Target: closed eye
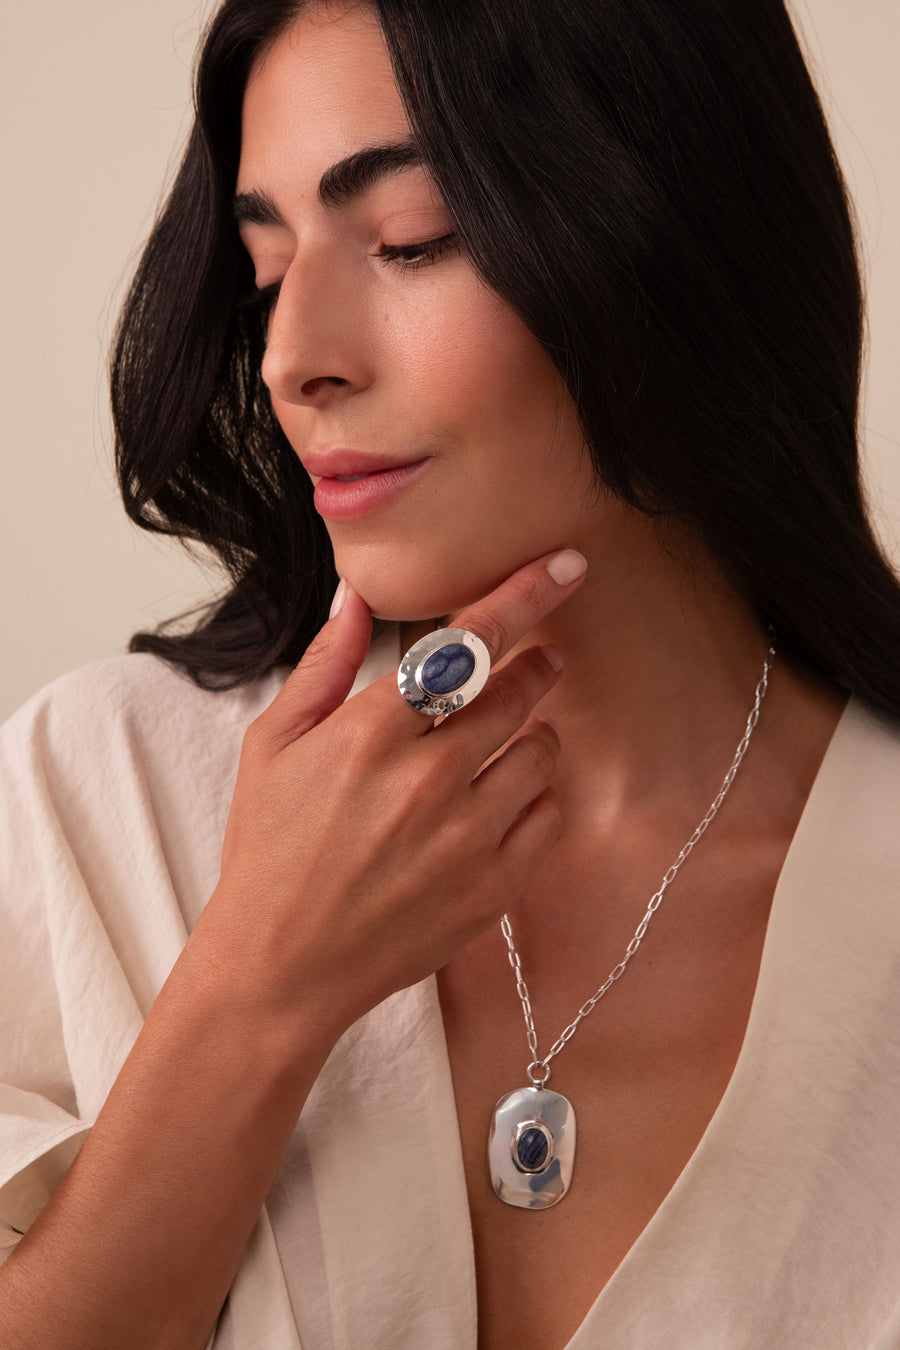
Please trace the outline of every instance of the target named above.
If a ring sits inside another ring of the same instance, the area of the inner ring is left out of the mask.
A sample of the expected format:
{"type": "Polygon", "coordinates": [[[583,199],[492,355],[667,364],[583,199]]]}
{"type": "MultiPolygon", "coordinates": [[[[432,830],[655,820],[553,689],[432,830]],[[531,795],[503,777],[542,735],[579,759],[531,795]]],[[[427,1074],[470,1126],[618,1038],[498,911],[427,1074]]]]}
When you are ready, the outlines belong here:
{"type": "Polygon", "coordinates": [[[457,240],[456,233],[450,233],[437,239],[408,245],[383,245],[379,251],[371,255],[406,270],[414,270],[423,265],[435,262],[455,247],[457,240]]]}
{"type": "MultiPolygon", "coordinates": [[[[433,263],[456,247],[457,237],[454,232],[436,239],[407,245],[382,245],[381,250],[369,255],[405,270],[415,270],[424,265],[433,263]]],[[[252,291],[241,299],[240,304],[242,308],[259,311],[264,315],[268,315],[278,298],[282,282],[278,281],[252,291]]]]}

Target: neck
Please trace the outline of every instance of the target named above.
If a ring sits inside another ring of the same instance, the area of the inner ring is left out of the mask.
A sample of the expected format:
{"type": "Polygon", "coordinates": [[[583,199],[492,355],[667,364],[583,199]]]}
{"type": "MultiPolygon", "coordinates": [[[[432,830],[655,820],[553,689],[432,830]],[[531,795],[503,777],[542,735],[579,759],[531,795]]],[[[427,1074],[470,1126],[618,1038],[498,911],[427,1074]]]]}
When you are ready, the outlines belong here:
{"type": "MultiPolygon", "coordinates": [[[[618,526],[593,543],[576,542],[589,559],[588,577],[578,592],[514,650],[546,641],[560,646],[566,658],[566,674],[535,711],[554,720],[564,748],[554,785],[569,820],[589,822],[592,830],[611,830],[634,810],[675,812],[686,822],[701,815],[724,777],[742,733],[771,640],[762,623],[695,537],[665,521],[664,525],[623,507],[618,526]]],[[[772,728],[791,739],[790,713],[798,692],[816,693],[836,720],[840,701],[810,673],[792,665],[780,654],[763,720],[770,729],[755,739],[777,745],[772,728]]],[[[798,769],[798,781],[808,781],[808,763],[798,769]]]]}
{"type": "Polygon", "coordinates": [[[556,721],[565,745],[560,786],[573,806],[580,800],[579,783],[614,816],[676,791],[683,797],[695,780],[702,798],[722,778],[743,728],[771,639],[760,621],[707,558],[687,557],[686,550],[647,547],[639,557],[594,560],[580,593],[529,637],[529,642],[555,642],[567,656],[566,674],[538,711],[556,721]],[[596,795],[598,765],[602,766],[602,799],[596,795]]]}

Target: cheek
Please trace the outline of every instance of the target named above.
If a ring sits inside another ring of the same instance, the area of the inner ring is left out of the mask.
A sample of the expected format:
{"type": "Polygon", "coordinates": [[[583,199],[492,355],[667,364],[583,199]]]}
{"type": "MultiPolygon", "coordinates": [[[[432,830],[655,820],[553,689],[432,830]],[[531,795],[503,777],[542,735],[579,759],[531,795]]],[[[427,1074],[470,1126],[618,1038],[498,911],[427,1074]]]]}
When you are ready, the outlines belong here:
{"type": "Polygon", "coordinates": [[[568,399],[561,377],[538,341],[504,302],[468,272],[448,297],[445,292],[433,306],[423,306],[394,332],[398,375],[418,407],[443,431],[472,445],[493,446],[495,452],[507,442],[521,454],[523,433],[529,443],[550,446],[559,410],[568,399]]]}
{"type": "Polygon", "coordinates": [[[435,300],[384,320],[382,353],[391,352],[390,380],[381,384],[394,421],[423,444],[433,437],[438,458],[428,488],[398,507],[389,519],[332,531],[337,565],[382,618],[420,619],[447,613],[481,597],[523,563],[557,547],[579,546],[584,526],[584,502],[593,482],[574,408],[559,373],[539,343],[509,308],[470,276],[449,290],[435,287],[435,300]]]}

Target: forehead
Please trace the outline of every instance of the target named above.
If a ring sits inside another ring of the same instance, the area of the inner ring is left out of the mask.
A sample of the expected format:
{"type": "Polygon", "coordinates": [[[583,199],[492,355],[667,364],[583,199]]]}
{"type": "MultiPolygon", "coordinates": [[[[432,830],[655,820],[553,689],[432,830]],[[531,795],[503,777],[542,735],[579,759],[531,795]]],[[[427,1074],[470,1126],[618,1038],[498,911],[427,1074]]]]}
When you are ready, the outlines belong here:
{"type": "Polygon", "coordinates": [[[260,54],[250,74],[243,102],[241,156],[237,191],[245,191],[263,180],[274,188],[289,181],[298,186],[298,171],[307,191],[325,168],[365,144],[406,139],[409,129],[381,29],[372,10],[361,5],[316,5],[306,10],[260,54]]]}

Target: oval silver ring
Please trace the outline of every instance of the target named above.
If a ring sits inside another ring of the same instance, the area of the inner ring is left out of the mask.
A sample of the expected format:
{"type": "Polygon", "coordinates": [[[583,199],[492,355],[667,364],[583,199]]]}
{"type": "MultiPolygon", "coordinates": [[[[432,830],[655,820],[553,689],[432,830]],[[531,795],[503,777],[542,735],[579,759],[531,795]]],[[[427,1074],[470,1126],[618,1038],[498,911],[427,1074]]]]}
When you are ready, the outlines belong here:
{"type": "Polygon", "coordinates": [[[490,654],[484,642],[476,633],[460,628],[441,628],[419,640],[404,655],[398,668],[398,686],[403,699],[418,712],[432,717],[454,713],[473,700],[482,690],[490,672],[490,654]]]}

